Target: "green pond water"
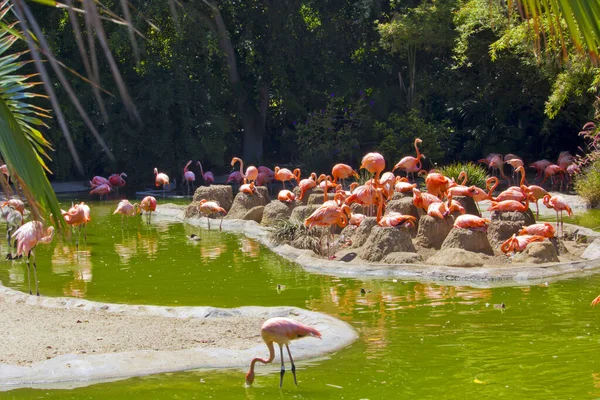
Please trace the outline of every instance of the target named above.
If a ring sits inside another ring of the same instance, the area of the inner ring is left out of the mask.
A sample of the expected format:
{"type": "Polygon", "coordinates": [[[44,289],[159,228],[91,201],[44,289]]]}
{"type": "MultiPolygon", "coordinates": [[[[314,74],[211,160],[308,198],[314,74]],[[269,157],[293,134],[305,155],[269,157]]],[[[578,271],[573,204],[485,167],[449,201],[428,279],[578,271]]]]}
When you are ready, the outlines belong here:
{"type": "MultiPolygon", "coordinates": [[[[87,242],[76,254],[74,242],[60,238],[48,246],[39,245],[37,257],[40,292],[47,296],[73,296],[99,301],[131,304],[237,306],[296,306],[333,315],[349,323],[358,331],[360,338],[347,348],[324,358],[297,363],[299,386],[295,388],[291,373],[286,374],[282,391],[278,387],[278,365],[260,366],[253,388],[243,388],[245,368],[221,371],[201,370],[145,376],[73,389],[19,389],[0,393],[0,398],[115,399],[394,399],[577,399],[600,398],[600,309],[592,309],[589,302],[600,293],[600,275],[532,286],[485,289],[386,279],[347,279],[307,273],[300,267],[279,257],[257,242],[236,234],[205,230],[178,223],[154,222],[149,228],[138,218],[130,220],[128,229],[121,230],[121,217],[110,215],[117,204],[113,202],[91,204],[93,222],[88,228],[87,242]],[[201,242],[191,242],[186,237],[192,233],[201,235],[201,242]],[[505,302],[505,310],[493,306],[505,302]],[[285,286],[284,290],[277,291],[277,284],[285,286]]],[[[27,292],[27,276],[24,262],[1,261],[0,280],[7,286],[27,292]]],[[[593,227],[600,226],[600,214],[591,212],[577,222],[593,227]]]]}

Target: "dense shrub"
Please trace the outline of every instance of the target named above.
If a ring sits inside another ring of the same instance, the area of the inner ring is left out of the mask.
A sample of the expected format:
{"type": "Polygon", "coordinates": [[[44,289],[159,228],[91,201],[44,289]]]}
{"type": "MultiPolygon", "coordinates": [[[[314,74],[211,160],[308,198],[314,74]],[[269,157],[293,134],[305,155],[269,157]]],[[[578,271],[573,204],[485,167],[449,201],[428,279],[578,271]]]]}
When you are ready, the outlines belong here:
{"type": "Polygon", "coordinates": [[[600,160],[598,160],[584,168],[581,174],[577,175],[574,186],[577,193],[582,197],[593,207],[600,205],[600,160]]]}
{"type": "Polygon", "coordinates": [[[453,179],[458,182],[458,177],[461,171],[466,171],[468,179],[466,184],[468,186],[474,185],[484,189],[486,184],[485,182],[488,177],[487,171],[483,166],[474,164],[473,162],[461,163],[460,161],[440,168],[439,171],[446,176],[453,179]]]}

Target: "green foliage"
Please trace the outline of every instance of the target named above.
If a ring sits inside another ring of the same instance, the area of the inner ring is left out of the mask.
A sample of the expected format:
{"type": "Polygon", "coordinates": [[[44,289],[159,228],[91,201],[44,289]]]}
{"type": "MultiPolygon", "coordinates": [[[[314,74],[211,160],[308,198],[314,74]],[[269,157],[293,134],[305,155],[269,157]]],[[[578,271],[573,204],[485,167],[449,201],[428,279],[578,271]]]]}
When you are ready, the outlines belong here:
{"type": "Polygon", "coordinates": [[[348,104],[343,96],[337,96],[331,92],[325,108],[310,113],[306,121],[296,125],[295,138],[298,148],[296,161],[318,171],[328,170],[334,163],[351,159],[359,153],[359,138],[366,112],[367,99],[363,94],[349,104],[348,104]]]}
{"type": "Polygon", "coordinates": [[[596,161],[583,169],[582,173],[577,175],[575,181],[574,186],[577,194],[584,198],[592,207],[596,207],[600,205],[600,161],[596,161]]]}
{"type": "Polygon", "coordinates": [[[462,171],[466,172],[468,179],[465,186],[473,185],[482,188],[486,188],[486,181],[489,177],[486,168],[481,165],[476,164],[472,162],[460,163],[462,162],[456,162],[439,168],[439,172],[448,177],[454,179],[459,185],[462,181],[458,181],[458,177],[462,171]]]}
{"type": "Polygon", "coordinates": [[[430,160],[430,163],[437,162],[445,162],[448,154],[448,150],[451,146],[453,130],[447,121],[435,122],[431,122],[422,117],[417,110],[412,110],[402,116],[397,113],[392,113],[386,121],[377,121],[374,126],[374,130],[378,136],[382,138],[379,149],[387,160],[396,163],[403,157],[409,155],[416,156],[413,144],[415,139],[419,137],[423,141],[419,147],[420,151],[430,160]]]}
{"type": "Polygon", "coordinates": [[[278,244],[294,242],[294,246],[298,248],[311,250],[320,255],[324,255],[324,250],[321,246],[321,230],[314,228],[308,228],[301,222],[290,220],[280,220],[271,232],[269,236],[271,240],[278,244]]]}

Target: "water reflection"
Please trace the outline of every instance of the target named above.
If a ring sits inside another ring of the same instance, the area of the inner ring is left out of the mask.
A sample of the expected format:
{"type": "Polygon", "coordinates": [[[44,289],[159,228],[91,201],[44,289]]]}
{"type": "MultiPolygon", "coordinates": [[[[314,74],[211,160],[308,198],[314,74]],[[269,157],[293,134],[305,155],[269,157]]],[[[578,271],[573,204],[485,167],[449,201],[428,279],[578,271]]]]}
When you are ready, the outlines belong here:
{"type": "MultiPolygon", "coordinates": [[[[114,243],[114,248],[119,257],[122,264],[128,264],[133,257],[146,257],[150,260],[155,260],[157,256],[159,248],[158,243],[158,238],[156,235],[141,231],[130,232],[123,230],[121,233],[121,243],[114,243]]],[[[167,236],[161,239],[169,241],[167,236]]]]}
{"type": "Polygon", "coordinates": [[[75,247],[71,245],[66,245],[59,243],[54,248],[51,257],[52,262],[51,269],[54,274],[65,275],[71,274],[72,279],[64,284],[62,291],[62,295],[81,298],[86,296],[87,291],[87,283],[92,281],[93,276],[92,272],[91,255],[91,251],[85,249],[77,251],[75,247]]]}

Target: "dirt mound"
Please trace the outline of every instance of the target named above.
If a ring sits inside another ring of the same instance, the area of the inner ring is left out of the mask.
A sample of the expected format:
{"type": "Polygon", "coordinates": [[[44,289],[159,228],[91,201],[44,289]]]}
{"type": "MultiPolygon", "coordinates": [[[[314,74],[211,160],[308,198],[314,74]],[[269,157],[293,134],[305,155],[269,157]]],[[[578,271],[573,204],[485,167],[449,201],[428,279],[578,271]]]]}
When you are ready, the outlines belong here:
{"type": "Polygon", "coordinates": [[[184,213],[184,218],[196,218],[201,217],[200,211],[199,208],[199,201],[192,201],[186,208],[185,212],[184,213]]]}
{"type": "Polygon", "coordinates": [[[481,216],[481,215],[473,198],[466,196],[456,196],[451,198],[456,201],[462,205],[465,209],[467,214],[473,214],[471,215],[481,216]]]}
{"type": "Polygon", "coordinates": [[[486,233],[481,231],[474,231],[469,229],[453,228],[444,241],[441,247],[442,250],[451,248],[458,249],[462,249],[471,252],[482,253],[490,255],[494,254],[493,250],[488,240],[486,233]]]}
{"type": "Polygon", "coordinates": [[[416,253],[408,228],[404,227],[383,227],[375,226],[372,230],[363,247],[358,253],[362,259],[373,262],[382,260],[384,257],[393,252],[411,252],[416,253]]]}
{"type": "Polygon", "coordinates": [[[272,201],[264,207],[264,210],[261,223],[263,225],[275,225],[278,221],[285,220],[289,219],[297,203],[295,202],[287,203],[279,201],[272,201]]]}
{"type": "Polygon", "coordinates": [[[560,262],[554,245],[548,241],[531,243],[530,243],[523,252],[516,254],[513,259],[513,263],[517,263],[538,264],[552,262],[560,262]]]}
{"type": "Polygon", "coordinates": [[[496,220],[492,220],[489,226],[487,231],[488,239],[491,245],[497,247],[513,235],[518,233],[524,225],[521,222],[496,220]]]}
{"type": "Polygon", "coordinates": [[[411,215],[417,218],[417,223],[419,222],[419,218],[423,215],[419,209],[413,204],[413,197],[405,197],[403,198],[397,199],[389,201],[385,208],[386,212],[398,212],[405,215],[411,215]]]}
{"type": "Polygon", "coordinates": [[[534,214],[529,209],[527,212],[509,211],[492,211],[491,214],[491,218],[490,218],[492,222],[496,220],[500,221],[519,222],[524,226],[533,225],[535,222],[534,214]]]}
{"type": "Polygon", "coordinates": [[[387,255],[383,260],[384,263],[393,264],[410,264],[421,263],[423,260],[420,254],[409,252],[392,252],[387,255]]]}
{"type": "Polygon", "coordinates": [[[458,248],[447,248],[435,253],[432,257],[427,259],[427,263],[453,267],[479,267],[484,265],[489,257],[477,252],[473,252],[458,248]]]}
{"type": "Polygon", "coordinates": [[[453,227],[453,218],[447,217],[449,218],[441,219],[435,218],[428,215],[423,215],[419,221],[418,232],[416,236],[416,245],[426,248],[431,248],[440,249],[444,241],[452,229],[453,227]]]}
{"type": "Polygon", "coordinates": [[[352,237],[352,247],[357,248],[362,246],[367,240],[370,234],[373,227],[378,226],[377,222],[375,217],[365,217],[362,222],[360,226],[356,229],[352,237]]]}
{"type": "Polygon", "coordinates": [[[207,187],[205,186],[198,187],[195,192],[193,198],[193,202],[198,202],[202,199],[205,199],[209,201],[214,201],[218,202],[221,207],[228,211],[232,208],[233,198],[232,187],[229,185],[212,185],[207,187]]]}
{"type": "Polygon", "coordinates": [[[409,192],[403,192],[405,193],[398,192],[394,192],[390,201],[395,200],[399,200],[405,198],[413,198],[413,192],[411,191],[409,192]]]}
{"type": "Polygon", "coordinates": [[[263,216],[265,206],[256,206],[251,209],[244,215],[242,219],[245,220],[252,220],[258,223],[261,223],[263,216]]]}
{"type": "Polygon", "coordinates": [[[236,196],[230,210],[225,218],[228,219],[243,219],[248,212],[255,207],[267,205],[270,201],[267,188],[265,187],[256,187],[256,192],[252,195],[240,192],[236,196]]]}

